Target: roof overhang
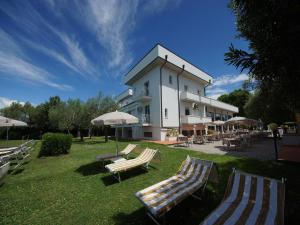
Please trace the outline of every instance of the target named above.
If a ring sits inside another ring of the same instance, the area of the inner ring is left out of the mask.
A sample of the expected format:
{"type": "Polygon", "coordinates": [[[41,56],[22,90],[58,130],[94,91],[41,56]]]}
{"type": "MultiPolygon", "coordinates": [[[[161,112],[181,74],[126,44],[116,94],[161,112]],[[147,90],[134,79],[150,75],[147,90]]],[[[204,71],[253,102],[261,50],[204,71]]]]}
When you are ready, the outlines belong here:
{"type": "Polygon", "coordinates": [[[176,71],[181,71],[184,64],[185,75],[190,76],[195,79],[200,79],[202,82],[207,84],[212,83],[213,78],[212,77],[195,66],[186,61],[174,53],[160,45],[156,45],[156,46],[138,62],[125,76],[124,80],[126,85],[130,85],[133,83],[153,68],[165,62],[167,55],[167,66],[172,69],[176,71]]]}

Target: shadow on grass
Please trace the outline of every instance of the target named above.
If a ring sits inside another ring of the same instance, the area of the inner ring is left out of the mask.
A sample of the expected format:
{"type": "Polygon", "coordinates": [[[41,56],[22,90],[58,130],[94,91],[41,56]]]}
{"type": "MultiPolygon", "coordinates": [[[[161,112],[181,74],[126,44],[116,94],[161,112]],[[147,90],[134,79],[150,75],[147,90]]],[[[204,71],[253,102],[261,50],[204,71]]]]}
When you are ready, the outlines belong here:
{"type": "MultiPolygon", "coordinates": [[[[121,182],[122,182],[133,177],[138,176],[142,174],[148,173],[147,172],[147,171],[141,168],[137,168],[121,173],[120,172],[121,182]]],[[[119,183],[115,177],[111,174],[108,174],[110,175],[101,178],[105,186],[109,186],[114,184],[119,183]]]]}
{"type": "Polygon", "coordinates": [[[105,172],[105,168],[103,168],[100,162],[96,161],[85,165],[83,165],[76,169],[75,172],[82,174],[83,176],[87,176],[94,175],[105,172]]]}

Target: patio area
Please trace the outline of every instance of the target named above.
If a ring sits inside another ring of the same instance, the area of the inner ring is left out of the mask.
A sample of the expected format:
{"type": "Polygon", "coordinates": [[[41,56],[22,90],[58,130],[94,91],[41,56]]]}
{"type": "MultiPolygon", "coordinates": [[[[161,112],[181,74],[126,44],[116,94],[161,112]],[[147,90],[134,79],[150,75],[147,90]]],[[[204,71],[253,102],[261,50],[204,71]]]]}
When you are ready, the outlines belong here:
{"type": "MultiPolygon", "coordinates": [[[[209,143],[201,144],[193,144],[189,145],[188,149],[208,154],[226,155],[238,157],[244,157],[257,159],[262,160],[274,160],[275,158],[274,147],[274,143],[272,138],[267,138],[263,140],[252,145],[251,147],[243,148],[239,150],[232,149],[228,149],[225,145],[222,144],[222,140],[209,143]]],[[[186,148],[188,147],[185,144],[181,145],[175,145],[171,147],[175,148],[186,148]]],[[[281,141],[278,141],[278,149],[280,149],[281,145],[281,141]]]]}

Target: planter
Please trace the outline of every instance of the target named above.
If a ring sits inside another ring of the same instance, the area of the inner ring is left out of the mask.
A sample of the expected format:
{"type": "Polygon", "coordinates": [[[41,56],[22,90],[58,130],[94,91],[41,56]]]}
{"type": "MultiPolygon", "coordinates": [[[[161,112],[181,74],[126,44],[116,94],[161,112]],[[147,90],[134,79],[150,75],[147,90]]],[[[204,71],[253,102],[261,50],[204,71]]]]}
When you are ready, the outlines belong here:
{"type": "Polygon", "coordinates": [[[166,137],[166,140],[169,141],[177,141],[177,137],[166,137]]]}

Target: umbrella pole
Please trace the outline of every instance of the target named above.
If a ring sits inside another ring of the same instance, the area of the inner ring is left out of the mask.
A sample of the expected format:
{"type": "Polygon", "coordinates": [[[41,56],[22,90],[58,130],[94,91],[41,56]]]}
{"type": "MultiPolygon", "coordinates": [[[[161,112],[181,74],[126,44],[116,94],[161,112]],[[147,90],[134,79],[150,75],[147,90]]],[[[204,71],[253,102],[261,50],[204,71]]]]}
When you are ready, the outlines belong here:
{"type": "Polygon", "coordinates": [[[118,127],[116,127],[115,130],[115,135],[116,149],[116,154],[118,157],[118,127]]]}

